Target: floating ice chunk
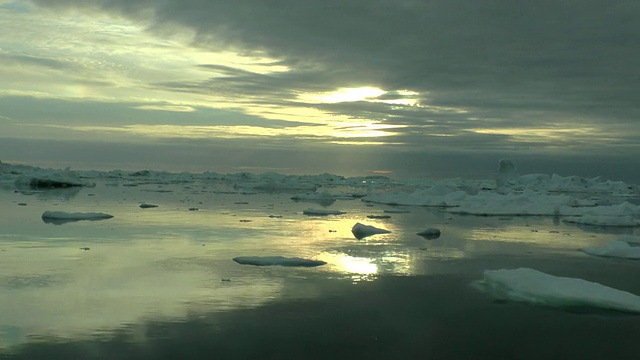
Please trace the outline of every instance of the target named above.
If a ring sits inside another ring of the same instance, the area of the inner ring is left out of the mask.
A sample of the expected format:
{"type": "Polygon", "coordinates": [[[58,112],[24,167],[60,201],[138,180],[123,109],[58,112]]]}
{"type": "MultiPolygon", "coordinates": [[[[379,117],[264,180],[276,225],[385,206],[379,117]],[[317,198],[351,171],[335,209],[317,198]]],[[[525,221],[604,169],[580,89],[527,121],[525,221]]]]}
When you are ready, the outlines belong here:
{"type": "Polygon", "coordinates": [[[360,223],[356,223],[351,229],[352,233],[357,239],[361,239],[371,235],[391,233],[391,231],[385,229],[377,228],[373,226],[368,225],[364,225],[360,223]]]}
{"type": "Polygon", "coordinates": [[[45,223],[62,224],[67,222],[71,222],[83,220],[90,220],[94,221],[99,220],[109,219],[114,216],[109,214],[104,213],[92,212],[87,212],[83,213],[79,212],[48,211],[47,211],[42,214],[42,219],[45,223]]]}
{"type": "Polygon", "coordinates": [[[616,240],[625,242],[631,244],[640,244],[640,236],[634,235],[623,235],[616,239],[616,240]]]}
{"type": "Polygon", "coordinates": [[[520,301],[534,304],[558,307],[588,307],[640,313],[640,296],[592,282],[577,278],[557,277],[536,270],[525,268],[511,270],[507,269],[493,270],[485,270],[483,279],[473,283],[474,286],[497,299],[502,300],[520,301]]]}
{"type": "Polygon", "coordinates": [[[640,219],[635,219],[630,216],[609,216],[585,215],[580,217],[568,217],[563,220],[564,222],[603,227],[633,227],[640,226],[640,219]]]}
{"type": "Polygon", "coordinates": [[[309,209],[302,210],[304,215],[313,216],[320,216],[337,215],[341,215],[347,213],[342,211],[337,210],[325,209],[313,209],[309,208],[309,209]]]}
{"type": "Polygon", "coordinates": [[[158,207],[158,205],[147,203],[141,203],[139,206],[139,207],[144,209],[147,208],[154,208],[158,207]]]}
{"type": "Polygon", "coordinates": [[[572,209],[571,212],[578,216],[567,217],[563,220],[566,222],[597,226],[630,227],[640,226],[640,206],[625,202],[617,205],[590,207],[592,208],[572,209]]]}
{"type": "Polygon", "coordinates": [[[367,215],[367,218],[372,219],[388,219],[392,217],[389,215],[367,215]]]}
{"type": "Polygon", "coordinates": [[[441,234],[440,230],[436,228],[429,228],[418,233],[416,234],[430,240],[439,238],[441,234]]]}
{"type": "Polygon", "coordinates": [[[327,264],[324,261],[307,259],[292,257],[291,258],[280,256],[242,256],[233,258],[233,261],[243,265],[266,266],[272,266],[276,265],[288,267],[315,267],[327,264]]]}
{"type": "Polygon", "coordinates": [[[629,243],[622,241],[614,240],[601,247],[592,247],[580,249],[582,251],[590,255],[606,257],[611,257],[631,259],[640,259],[640,247],[634,246],[629,245],[629,243]]]}

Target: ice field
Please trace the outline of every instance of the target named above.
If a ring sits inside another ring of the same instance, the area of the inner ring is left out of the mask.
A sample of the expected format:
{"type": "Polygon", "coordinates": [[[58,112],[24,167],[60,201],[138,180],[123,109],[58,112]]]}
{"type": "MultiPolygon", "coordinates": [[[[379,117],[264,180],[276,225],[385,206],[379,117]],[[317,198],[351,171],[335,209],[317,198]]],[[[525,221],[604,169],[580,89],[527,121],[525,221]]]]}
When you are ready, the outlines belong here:
{"type": "Polygon", "coordinates": [[[301,356],[313,348],[314,357],[346,357],[413,358],[419,355],[444,358],[468,356],[542,358],[551,352],[562,358],[624,357],[632,353],[640,325],[640,283],[636,280],[640,265],[640,203],[638,186],[608,179],[540,174],[520,175],[509,160],[501,160],[494,179],[398,179],[376,176],[346,178],[330,174],[309,175],[188,173],[60,170],[0,163],[0,351],[10,358],[62,358],[92,353],[94,358],[149,357],[166,350],[178,357],[205,358],[206,351],[217,351],[222,358],[259,356],[260,349],[278,347],[280,355],[301,356]]]}

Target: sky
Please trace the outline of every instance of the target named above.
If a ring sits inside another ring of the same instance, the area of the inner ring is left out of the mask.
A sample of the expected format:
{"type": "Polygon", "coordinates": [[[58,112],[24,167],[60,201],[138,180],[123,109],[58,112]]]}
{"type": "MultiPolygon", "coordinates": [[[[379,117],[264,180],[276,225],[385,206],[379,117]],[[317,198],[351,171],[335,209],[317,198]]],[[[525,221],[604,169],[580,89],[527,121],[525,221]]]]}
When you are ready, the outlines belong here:
{"type": "Polygon", "coordinates": [[[183,171],[315,173],[330,172],[350,176],[380,174],[401,177],[488,177],[495,173],[499,159],[512,158],[522,173],[543,172],[640,181],[640,122],[640,45],[640,3],[636,0],[482,0],[243,0],[0,0],[0,161],[83,169],[152,169],[183,171]]]}

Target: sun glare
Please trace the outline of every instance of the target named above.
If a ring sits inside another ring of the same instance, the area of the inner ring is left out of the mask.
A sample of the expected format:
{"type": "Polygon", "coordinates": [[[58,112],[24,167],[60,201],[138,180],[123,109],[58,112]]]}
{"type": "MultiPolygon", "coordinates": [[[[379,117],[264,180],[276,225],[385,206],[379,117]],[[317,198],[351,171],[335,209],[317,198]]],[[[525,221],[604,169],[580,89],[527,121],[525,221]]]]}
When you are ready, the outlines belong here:
{"type": "Polygon", "coordinates": [[[357,88],[340,88],[336,91],[323,93],[313,94],[304,97],[308,100],[323,103],[329,103],[352,102],[374,99],[386,93],[384,90],[374,87],[359,87],[357,88]]]}

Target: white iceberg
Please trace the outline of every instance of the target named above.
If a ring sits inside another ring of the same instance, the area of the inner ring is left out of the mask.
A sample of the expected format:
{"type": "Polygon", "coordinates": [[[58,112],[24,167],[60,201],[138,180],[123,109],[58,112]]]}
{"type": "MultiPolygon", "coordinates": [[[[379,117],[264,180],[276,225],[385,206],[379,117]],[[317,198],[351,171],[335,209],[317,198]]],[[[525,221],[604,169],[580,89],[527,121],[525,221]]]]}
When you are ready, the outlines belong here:
{"type": "Polygon", "coordinates": [[[59,225],[70,222],[74,222],[78,221],[85,220],[95,221],[108,219],[113,218],[113,215],[108,214],[104,213],[92,212],[74,212],[52,211],[45,211],[42,215],[43,222],[52,224],[59,225]]]}
{"type": "Polygon", "coordinates": [[[391,233],[391,231],[385,229],[377,228],[373,226],[369,225],[365,225],[358,222],[351,229],[352,233],[357,239],[361,239],[368,236],[379,234],[384,234],[391,233]]]}
{"type": "Polygon", "coordinates": [[[605,257],[610,257],[630,259],[640,259],[640,246],[632,246],[628,243],[624,241],[614,240],[601,247],[592,247],[580,249],[583,252],[590,255],[605,257]]]}
{"type": "Polygon", "coordinates": [[[483,279],[473,283],[473,285],[496,299],[525,302],[537,305],[542,305],[556,307],[581,307],[598,308],[628,312],[640,313],[640,296],[592,282],[577,278],[560,277],[551,275],[530,268],[521,268],[512,270],[507,269],[493,270],[485,270],[483,279]]]}
{"type": "Polygon", "coordinates": [[[273,265],[289,267],[315,267],[327,264],[324,261],[307,259],[294,257],[272,256],[242,256],[233,258],[232,260],[243,265],[266,266],[275,266],[273,265]]]}

